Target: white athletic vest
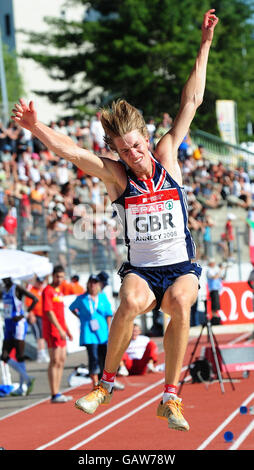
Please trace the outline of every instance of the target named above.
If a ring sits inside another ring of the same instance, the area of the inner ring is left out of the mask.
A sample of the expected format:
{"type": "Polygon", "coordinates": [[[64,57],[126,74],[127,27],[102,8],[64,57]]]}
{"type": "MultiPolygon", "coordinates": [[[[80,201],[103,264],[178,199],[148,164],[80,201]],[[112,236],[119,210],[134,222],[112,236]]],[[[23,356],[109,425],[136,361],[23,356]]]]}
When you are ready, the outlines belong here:
{"type": "Polygon", "coordinates": [[[125,242],[128,248],[128,260],[134,266],[144,267],[161,266],[169,265],[189,260],[195,258],[195,246],[188,227],[188,217],[187,200],[184,188],[179,186],[155,158],[151,156],[153,164],[153,174],[151,178],[147,180],[141,180],[137,178],[131,170],[127,170],[127,185],[124,192],[113,204],[123,227],[125,242]]]}

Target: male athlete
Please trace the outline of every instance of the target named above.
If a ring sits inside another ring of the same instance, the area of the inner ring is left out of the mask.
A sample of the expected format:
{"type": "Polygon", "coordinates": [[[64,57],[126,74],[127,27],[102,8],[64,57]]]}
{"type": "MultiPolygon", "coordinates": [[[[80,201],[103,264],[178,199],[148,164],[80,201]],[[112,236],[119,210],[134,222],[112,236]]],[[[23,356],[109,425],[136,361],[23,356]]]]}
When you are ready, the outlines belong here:
{"type": "Polygon", "coordinates": [[[32,301],[26,312],[30,312],[38,302],[38,298],[20,285],[16,285],[11,278],[6,278],[2,280],[4,285],[1,294],[3,302],[4,326],[4,337],[0,359],[9,365],[18,373],[20,378],[19,382],[19,386],[16,390],[12,392],[12,395],[29,395],[32,391],[35,379],[27,374],[25,359],[25,339],[28,325],[23,306],[23,300],[25,296],[32,301]],[[12,359],[9,355],[13,349],[15,349],[16,356],[16,360],[12,359]],[[27,388],[24,392],[23,383],[27,383],[27,388]]]}
{"type": "Polygon", "coordinates": [[[203,16],[201,45],[194,66],[182,92],[180,107],[173,126],[161,139],[157,145],[153,156],[149,150],[149,137],[144,119],[138,110],[122,99],[113,103],[111,109],[102,110],[101,121],[106,135],[105,139],[110,148],[118,153],[120,161],[100,157],[75,145],[71,139],[58,133],[38,121],[33,102],[27,105],[22,98],[15,106],[12,118],[23,127],[28,129],[52,151],[60,157],[70,161],[88,174],[100,178],[105,184],[109,196],[123,219],[128,250],[128,260],[119,271],[122,281],[120,292],[120,304],[113,318],[110,330],[105,367],[99,386],[86,396],[77,400],[76,407],[92,415],[100,404],[108,404],[112,396],[115,376],[122,357],[131,339],[134,319],[141,314],[159,308],[171,317],[164,336],[165,361],[165,389],[157,410],[157,416],[168,420],[169,428],[186,431],[190,428],[182,413],[182,404],[176,392],[188,340],[190,309],[196,299],[198,290],[198,279],[202,270],[195,262],[195,248],[187,224],[187,208],[180,169],[177,160],[177,149],[188,131],[197,109],[202,103],[205,87],[208,56],[217,19],[212,8],[203,16]]]}

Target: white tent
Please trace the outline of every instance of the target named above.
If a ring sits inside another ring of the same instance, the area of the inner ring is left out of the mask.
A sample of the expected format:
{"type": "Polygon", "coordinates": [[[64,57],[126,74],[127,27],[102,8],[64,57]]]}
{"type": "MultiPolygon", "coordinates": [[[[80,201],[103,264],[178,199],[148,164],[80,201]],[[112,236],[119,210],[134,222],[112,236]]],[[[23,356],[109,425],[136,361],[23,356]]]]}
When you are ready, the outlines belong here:
{"type": "Polygon", "coordinates": [[[48,258],[43,256],[33,254],[18,250],[2,249],[0,251],[0,279],[11,277],[13,281],[18,280],[25,280],[30,278],[34,275],[43,277],[52,273],[53,267],[48,258]]]}

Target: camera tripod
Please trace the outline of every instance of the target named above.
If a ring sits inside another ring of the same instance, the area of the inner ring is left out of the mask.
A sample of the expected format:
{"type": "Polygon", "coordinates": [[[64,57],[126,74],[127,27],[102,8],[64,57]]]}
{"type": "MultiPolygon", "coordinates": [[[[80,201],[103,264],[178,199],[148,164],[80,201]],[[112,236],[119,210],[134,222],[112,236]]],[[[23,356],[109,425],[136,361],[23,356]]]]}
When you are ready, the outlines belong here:
{"type": "Polygon", "coordinates": [[[225,392],[220,366],[217,352],[218,352],[221,360],[225,368],[226,373],[231,384],[233,391],[235,388],[223,358],[218,345],[218,342],[212,330],[211,321],[206,316],[205,322],[202,325],[201,331],[193,350],[191,354],[190,360],[185,372],[183,379],[180,381],[180,385],[178,393],[180,394],[182,388],[189,369],[191,363],[200,341],[204,328],[207,327],[208,341],[210,342],[214,361],[216,369],[217,375],[220,385],[222,393],[226,393],[225,392]]]}

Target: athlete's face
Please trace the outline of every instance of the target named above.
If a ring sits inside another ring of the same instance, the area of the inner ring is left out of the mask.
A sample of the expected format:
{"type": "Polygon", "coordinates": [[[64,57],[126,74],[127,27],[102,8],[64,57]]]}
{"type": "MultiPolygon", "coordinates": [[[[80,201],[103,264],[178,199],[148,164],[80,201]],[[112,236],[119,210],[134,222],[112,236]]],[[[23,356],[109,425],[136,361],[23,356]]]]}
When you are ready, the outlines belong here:
{"type": "Polygon", "coordinates": [[[144,137],[138,130],[133,130],[122,137],[118,137],[114,138],[114,143],[116,147],[118,153],[120,157],[136,174],[145,173],[151,169],[151,161],[148,149],[149,149],[149,139],[144,137]]]}

